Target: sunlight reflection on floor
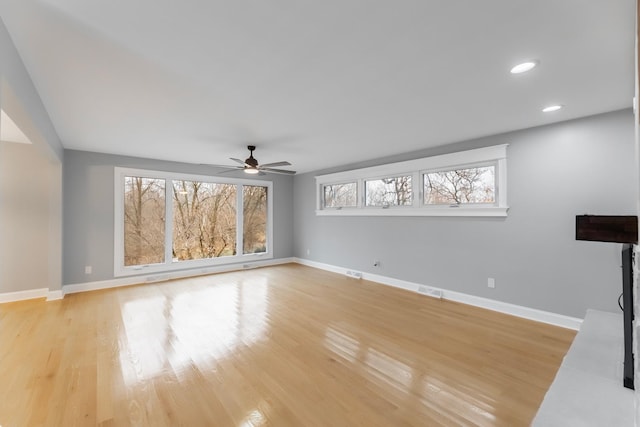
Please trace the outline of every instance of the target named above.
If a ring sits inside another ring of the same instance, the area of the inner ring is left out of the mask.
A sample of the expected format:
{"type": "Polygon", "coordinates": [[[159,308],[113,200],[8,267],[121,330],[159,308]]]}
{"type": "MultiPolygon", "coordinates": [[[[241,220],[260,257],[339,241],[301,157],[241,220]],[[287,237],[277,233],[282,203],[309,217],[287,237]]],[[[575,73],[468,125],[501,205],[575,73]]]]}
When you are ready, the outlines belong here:
{"type": "Polygon", "coordinates": [[[122,306],[122,317],[124,332],[119,338],[119,354],[124,381],[128,385],[151,379],[169,370],[179,373],[194,363],[198,364],[222,359],[240,345],[251,345],[265,338],[267,326],[268,287],[266,281],[254,279],[248,282],[216,284],[207,288],[185,291],[174,296],[156,295],[128,300],[122,306]],[[208,331],[209,336],[204,338],[200,335],[202,330],[208,331]]]}
{"type": "Polygon", "coordinates": [[[493,413],[496,409],[456,385],[445,383],[425,373],[414,372],[412,367],[394,358],[388,351],[383,352],[373,347],[373,343],[361,341],[340,331],[334,327],[328,326],[325,331],[324,346],[338,356],[356,367],[361,366],[365,374],[375,383],[383,387],[390,387],[405,394],[417,395],[424,406],[437,408],[443,417],[455,423],[461,420],[465,420],[482,425],[492,425],[496,418],[493,413]],[[442,407],[450,409],[443,412],[442,407]]]}

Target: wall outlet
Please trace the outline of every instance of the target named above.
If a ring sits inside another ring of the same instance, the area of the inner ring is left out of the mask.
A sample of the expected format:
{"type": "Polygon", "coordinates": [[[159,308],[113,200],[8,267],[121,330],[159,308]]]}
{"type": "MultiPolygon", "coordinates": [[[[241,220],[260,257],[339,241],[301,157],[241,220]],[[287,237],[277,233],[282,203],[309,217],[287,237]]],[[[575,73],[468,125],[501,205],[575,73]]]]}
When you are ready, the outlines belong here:
{"type": "Polygon", "coordinates": [[[310,249],[308,247],[306,250],[306,254],[308,257],[311,253],[310,249]]]}
{"type": "Polygon", "coordinates": [[[495,279],[493,278],[488,278],[488,280],[487,284],[489,288],[495,288],[495,279]]]}
{"type": "Polygon", "coordinates": [[[85,266],[85,274],[92,274],[92,266],[85,266]]]}
{"type": "Polygon", "coordinates": [[[352,278],[361,279],[362,279],[362,274],[361,272],[348,270],[346,273],[347,276],[352,278]]]}
{"type": "Polygon", "coordinates": [[[434,298],[441,299],[443,295],[441,290],[428,287],[423,285],[419,285],[418,288],[418,292],[420,293],[434,298]]]}

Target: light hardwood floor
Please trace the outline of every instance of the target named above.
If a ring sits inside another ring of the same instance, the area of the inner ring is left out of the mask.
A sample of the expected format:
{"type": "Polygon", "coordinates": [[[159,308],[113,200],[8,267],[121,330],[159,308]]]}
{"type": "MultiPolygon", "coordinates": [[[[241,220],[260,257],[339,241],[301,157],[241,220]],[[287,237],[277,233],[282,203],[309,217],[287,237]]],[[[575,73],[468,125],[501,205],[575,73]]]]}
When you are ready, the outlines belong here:
{"type": "Polygon", "coordinates": [[[1,427],[60,426],[405,426],[528,426],[574,337],[575,332],[456,303],[443,301],[365,281],[350,279],[328,272],[293,264],[146,285],[70,295],[60,301],[46,302],[39,300],[0,305],[0,423],[1,427]]]}

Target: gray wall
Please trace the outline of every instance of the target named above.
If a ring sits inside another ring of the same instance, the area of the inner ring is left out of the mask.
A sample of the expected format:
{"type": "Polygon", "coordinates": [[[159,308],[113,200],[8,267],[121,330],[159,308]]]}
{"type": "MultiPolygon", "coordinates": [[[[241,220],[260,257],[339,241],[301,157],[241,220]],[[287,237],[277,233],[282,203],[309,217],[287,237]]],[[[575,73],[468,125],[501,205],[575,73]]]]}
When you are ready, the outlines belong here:
{"type": "Polygon", "coordinates": [[[50,178],[53,165],[37,148],[30,144],[22,144],[0,141],[0,237],[0,292],[15,292],[50,287],[49,279],[50,221],[50,202],[49,197],[51,182],[50,178]]]}
{"type": "MultiPolygon", "coordinates": [[[[63,284],[70,284],[112,279],[114,270],[113,262],[114,254],[114,166],[126,167],[205,175],[210,175],[210,168],[203,166],[71,150],[64,150],[64,235],[63,284]],[[91,265],[93,270],[91,275],[85,274],[85,266],[91,265]]],[[[273,239],[275,258],[284,258],[293,256],[293,237],[292,233],[293,211],[293,177],[278,175],[268,175],[261,178],[273,181],[274,207],[273,239]]],[[[240,171],[224,174],[225,177],[247,177],[240,171]]],[[[251,179],[261,179],[253,175],[251,179]]]]}
{"type": "Polygon", "coordinates": [[[634,155],[634,128],[632,111],[626,110],[573,121],[488,137],[424,151],[296,176],[294,180],[294,252],[297,257],[553,312],[582,318],[587,307],[617,312],[617,297],[621,291],[620,244],[575,241],[575,214],[636,214],[636,187],[634,155]],[[428,217],[321,217],[315,215],[315,175],[505,143],[508,143],[508,201],[510,208],[507,219],[428,217]],[[496,278],[496,289],[487,288],[487,277],[496,278]],[[381,267],[373,267],[374,260],[381,260],[381,267]]]}
{"type": "MultiPolygon", "coordinates": [[[[4,247],[23,248],[26,236],[35,240],[29,242],[32,247],[39,245],[34,251],[39,253],[30,258],[31,267],[26,266],[22,260],[17,260],[14,253],[11,257],[2,257],[7,269],[15,269],[18,265],[38,271],[47,271],[46,280],[42,281],[40,277],[30,276],[34,272],[25,271],[25,278],[17,281],[0,282],[0,293],[10,291],[40,288],[47,288],[51,291],[60,291],[62,281],[62,170],[63,150],[62,145],[45,108],[17,51],[3,22],[0,20],[0,108],[6,112],[33,144],[32,149],[38,150],[38,155],[46,157],[49,164],[41,170],[48,169],[48,194],[40,194],[48,203],[41,203],[30,207],[39,211],[29,211],[26,215],[32,218],[48,215],[49,220],[47,239],[37,239],[27,231],[21,236],[14,233],[14,227],[6,233],[1,234],[4,247]],[[27,277],[33,278],[33,283],[27,284],[27,277]]],[[[18,153],[17,159],[12,159],[15,150],[8,150],[3,159],[8,169],[16,166],[22,159],[18,153]]],[[[0,196],[4,201],[11,200],[14,196],[12,188],[4,186],[0,192],[0,196]]],[[[23,166],[23,170],[16,173],[34,169],[34,175],[41,175],[36,162],[27,166],[23,166]]],[[[7,214],[14,208],[6,205],[2,210],[7,214]]],[[[29,228],[25,223],[20,224],[25,230],[29,228]]],[[[24,208],[25,204],[21,204],[14,209],[24,208]]],[[[13,178],[7,177],[5,182],[10,182],[13,178]]]]}

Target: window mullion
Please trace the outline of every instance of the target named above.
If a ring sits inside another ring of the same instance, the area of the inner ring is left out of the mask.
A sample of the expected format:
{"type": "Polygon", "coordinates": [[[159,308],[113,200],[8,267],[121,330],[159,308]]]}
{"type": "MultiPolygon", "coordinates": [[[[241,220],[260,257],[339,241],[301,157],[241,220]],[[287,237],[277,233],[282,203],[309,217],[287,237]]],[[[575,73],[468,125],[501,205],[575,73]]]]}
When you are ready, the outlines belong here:
{"type": "Polygon", "coordinates": [[[236,256],[243,255],[244,247],[244,241],[243,243],[244,236],[243,230],[244,220],[244,202],[243,185],[239,183],[236,187],[236,256]]]}
{"type": "Polygon", "coordinates": [[[414,208],[418,208],[422,206],[423,196],[423,183],[421,179],[421,174],[418,170],[412,174],[412,197],[413,195],[412,206],[414,208]]]}
{"type": "Polygon", "coordinates": [[[173,261],[173,182],[171,179],[165,178],[165,260],[164,265],[171,265],[173,261]]]}

